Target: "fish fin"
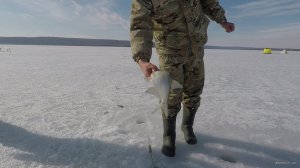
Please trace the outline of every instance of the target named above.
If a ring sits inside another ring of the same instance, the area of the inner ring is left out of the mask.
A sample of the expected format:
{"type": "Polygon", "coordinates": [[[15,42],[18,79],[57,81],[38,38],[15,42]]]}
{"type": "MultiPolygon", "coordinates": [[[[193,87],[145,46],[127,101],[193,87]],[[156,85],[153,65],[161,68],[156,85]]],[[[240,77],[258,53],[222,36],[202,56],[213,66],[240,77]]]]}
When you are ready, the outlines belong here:
{"type": "Polygon", "coordinates": [[[171,90],[172,89],[182,88],[182,85],[178,82],[174,80],[172,80],[171,86],[171,90]]]}
{"type": "Polygon", "coordinates": [[[160,98],[160,97],[157,91],[154,87],[152,87],[148,89],[147,88],[146,93],[151,94],[159,98],[160,98]]]}

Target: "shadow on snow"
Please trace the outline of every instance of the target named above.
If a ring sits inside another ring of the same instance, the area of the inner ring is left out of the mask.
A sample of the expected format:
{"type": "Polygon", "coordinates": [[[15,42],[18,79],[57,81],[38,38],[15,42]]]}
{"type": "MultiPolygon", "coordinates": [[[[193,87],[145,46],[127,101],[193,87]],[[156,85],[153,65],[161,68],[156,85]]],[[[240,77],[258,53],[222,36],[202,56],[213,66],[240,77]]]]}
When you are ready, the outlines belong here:
{"type": "Polygon", "coordinates": [[[27,163],[36,162],[47,165],[76,167],[86,167],[90,168],[95,167],[119,167],[117,166],[126,167],[138,167],[139,165],[148,164],[150,165],[150,161],[147,160],[139,161],[135,158],[140,158],[141,156],[148,159],[148,156],[145,150],[137,147],[125,146],[115,144],[111,144],[94,139],[58,138],[32,133],[23,128],[6,123],[0,120],[0,143],[8,147],[12,147],[21,151],[14,155],[15,159],[26,161],[27,163]]]}
{"type": "MultiPolygon", "coordinates": [[[[135,146],[124,146],[116,144],[112,144],[94,139],[55,138],[53,137],[32,133],[23,128],[9,124],[0,120],[0,143],[5,146],[14,148],[21,151],[14,155],[15,158],[29,163],[34,161],[46,165],[77,167],[130,167],[146,168],[150,167],[151,163],[146,144],[144,148],[135,146]]],[[[296,167],[300,160],[300,154],[285,150],[267,147],[255,144],[232,140],[214,137],[202,134],[197,134],[200,144],[191,146],[184,143],[177,143],[177,156],[174,158],[167,158],[161,155],[159,149],[154,149],[154,156],[160,168],[174,167],[185,167],[189,165],[193,167],[199,165],[196,167],[215,168],[224,167],[220,165],[220,160],[226,158],[232,161],[236,161],[236,163],[231,163],[227,162],[227,164],[243,164],[247,166],[262,167],[268,168],[271,167],[296,167]],[[290,165],[275,165],[282,160],[290,165]],[[219,162],[219,164],[212,163],[214,160],[219,162]],[[205,161],[205,157],[210,159],[205,161]]]]}
{"type": "MultiPolygon", "coordinates": [[[[263,168],[271,168],[275,167],[282,168],[288,167],[289,168],[296,168],[300,162],[300,153],[290,151],[271,147],[267,147],[262,145],[234,140],[225,139],[197,133],[196,136],[198,137],[199,143],[196,145],[177,144],[177,157],[192,156],[193,159],[201,160],[205,160],[205,158],[200,159],[203,155],[209,158],[210,162],[215,159],[221,161],[226,162],[228,166],[236,164],[241,164],[245,166],[249,166],[263,168]]],[[[239,167],[238,165],[235,167],[239,167]]]]}

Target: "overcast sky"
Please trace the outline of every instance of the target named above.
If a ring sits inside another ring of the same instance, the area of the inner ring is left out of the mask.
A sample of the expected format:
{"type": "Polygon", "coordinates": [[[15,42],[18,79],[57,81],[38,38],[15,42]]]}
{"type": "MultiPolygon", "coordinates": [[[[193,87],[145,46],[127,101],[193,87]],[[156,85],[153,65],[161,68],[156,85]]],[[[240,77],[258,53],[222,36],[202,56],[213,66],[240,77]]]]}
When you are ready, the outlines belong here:
{"type": "MultiPolygon", "coordinates": [[[[71,37],[91,38],[112,39],[129,40],[129,34],[130,0],[0,0],[0,26],[0,36],[48,36],[71,37]]],[[[220,0],[220,2],[225,9],[228,20],[236,23],[236,32],[229,34],[225,33],[217,24],[211,23],[209,29],[209,45],[236,46],[263,47],[279,47],[300,48],[300,0],[220,0]]]]}

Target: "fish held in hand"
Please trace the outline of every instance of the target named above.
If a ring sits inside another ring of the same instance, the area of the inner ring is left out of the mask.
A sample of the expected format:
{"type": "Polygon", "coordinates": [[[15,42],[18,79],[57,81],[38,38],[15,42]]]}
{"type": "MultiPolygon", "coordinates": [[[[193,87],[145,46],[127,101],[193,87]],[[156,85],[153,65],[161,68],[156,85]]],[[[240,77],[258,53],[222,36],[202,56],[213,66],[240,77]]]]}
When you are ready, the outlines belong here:
{"type": "Polygon", "coordinates": [[[150,83],[151,87],[145,91],[150,94],[151,94],[159,98],[160,106],[161,109],[166,116],[168,116],[168,98],[170,90],[175,89],[181,89],[182,87],[183,86],[176,81],[172,79],[169,73],[170,72],[164,71],[155,71],[157,72],[153,72],[149,78],[144,78],[150,83]]]}

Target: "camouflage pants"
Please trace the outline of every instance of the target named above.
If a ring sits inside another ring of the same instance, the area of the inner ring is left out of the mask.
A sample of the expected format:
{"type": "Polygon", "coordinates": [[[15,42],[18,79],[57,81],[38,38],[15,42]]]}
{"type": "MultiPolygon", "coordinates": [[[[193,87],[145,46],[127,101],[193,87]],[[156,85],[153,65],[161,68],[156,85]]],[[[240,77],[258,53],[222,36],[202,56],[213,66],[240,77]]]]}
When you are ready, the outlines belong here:
{"type": "Polygon", "coordinates": [[[168,71],[173,79],[179,82],[183,87],[183,89],[176,89],[170,90],[169,94],[168,103],[168,116],[162,113],[164,119],[167,118],[171,118],[177,115],[181,108],[181,102],[188,109],[197,110],[200,105],[200,100],[201,100],[200,96],[202,92],[204,85],[205,76],[203,56],[204,56],[204,52],[203,47],[200,52],[199,56],[195,56],[190,52],[184,55],[180,54],[160,54],[159,59],[160,65],[160,69],[163,70],[168,71]]]}

